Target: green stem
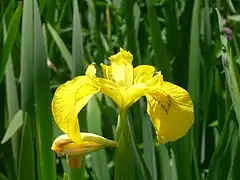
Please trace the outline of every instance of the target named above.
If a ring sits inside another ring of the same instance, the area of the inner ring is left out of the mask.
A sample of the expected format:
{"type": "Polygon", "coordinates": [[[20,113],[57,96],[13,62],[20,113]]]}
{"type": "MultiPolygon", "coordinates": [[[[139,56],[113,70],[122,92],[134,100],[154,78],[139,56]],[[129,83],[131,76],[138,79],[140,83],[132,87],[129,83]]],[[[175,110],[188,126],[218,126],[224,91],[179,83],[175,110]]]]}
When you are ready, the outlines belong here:
{"type": "Polygon", "coordinates": [[[123,110],[124,111],[120,111],[118,118],[117,136],[118,144],[117,152],[116,157],[115,179],[116,180],[130,180],[135,179],[135,162],[134,153],[131,147],[131,141],[129,132],[128,125],[127,111],[123,110]]]}

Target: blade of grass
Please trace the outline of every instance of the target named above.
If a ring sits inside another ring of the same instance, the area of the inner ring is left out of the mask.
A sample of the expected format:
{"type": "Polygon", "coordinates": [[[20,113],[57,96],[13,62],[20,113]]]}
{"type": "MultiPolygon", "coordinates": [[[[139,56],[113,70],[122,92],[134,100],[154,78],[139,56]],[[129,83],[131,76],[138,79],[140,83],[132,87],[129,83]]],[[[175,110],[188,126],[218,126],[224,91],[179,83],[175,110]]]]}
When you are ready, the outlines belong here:
{"type": "MultiPolygon", "coordinates": [[[[16,174],[14,162],[13,156],[12,149],[10,141],[9,141],[4,144],[0,144],[0,152],[2,155],[1,160],[1,164],[3,168],[3,169],[6,173],[6,177],[7,176],[9,180],[13,180],[16,179],[16,174]]],[[[5,98],[5,91],[4,82],[3,80],[1,84],[0,82],[0,120],[1,118],[0,125],[0,140],[3,137],[5,129],[4,122],[5,124],[7,115],[6,117],[5,105],[6,107],[5,98]]]]}
{"type": "Polygon", "coordinates": [[[73,60],[72,77],[78,75],[84,74],[84,58],[83,49],[81,24],[80,17],[77,0],[73,0],[73,24],[72,43],[72,56],[73,60]]]}
{"type": "MultiPolygon", "coordinates": [[[[199,20],[201,0],[195,0],[193,6],[192,10],[191,29],[190,33],[189,54],[188,85],[188,89],[194,104],[195,108],[195,125],[194,131],[196,132],[191,131],[184,137],[177,141],[172,144],[175,156],[177,170],[178,180],[190,180],[194,179],[198,180],[200,177],[199,170],[196,166],[199,162],[193,162],[194,171],[194,175],[192,172],[192,162],[197,160],[197,156],[196,154],[194,142],[192,138],[193,132],[198,138],[200,133],[195,131],[200,131],[199,114],[199,91],[200,85],[199,87],[200,79],[200,59],[201,59],[199,39],[200,35],[199,28],[200,30],[200,24],[199,20]]],[[[197,142],[196,140],[196,144],[200,144],[197,142]]]]}
{"type": "Polygon", "coordinates": [[[47,59],[46,55],[44,39],[41,24],[41,22],[38,5],[36,0],[34,0],[34,20],[33,18],[34,26],[34,73],[35,71],[34,82],[35,98],[36,116],[37,138],[38,153],[39,167],[38,171],[40,179],[44,180],[47,179],[56,179],[55,159],[55,155],[50,149],[51,145],[53,141],[53,128],[51,111],[50,106],[50,102],[49,75],[49,71],[47,65],[47,59]]]}
{"type": "MultiPolygon", "coordinates": [[[[209,118],[209,115],[212,110],[210,106],[210,102],[212,89],[213,83],[213,69],[215,66],[213,63],[213,55],[211,52],[212,47],[211,43],[212,43],[211,33],[210,4],[209,0],[205,0],[204,3],[204,54],[204,61],[203,76],[204,80],[203,85],[203,113],[203,120],[202,131],[201,140],[202,138],[201,145],[201,155],[200,159],[201,163],[203,163],[206,157],[205,156],[207,150],[206,147],[206,131],[209,118]]],[[[199,145],[200,147],[200,144],[196,144],[197,155],[200,151],[199,145]]],[[[197,137],[199,140],[200,138],[197,137]]]]}
{"type": "Polygon", "coordinates": [[[142,126],[143,130],[143,142],[144,158],[147,166],[153,178],[153,180],[157,180],[157,176],[156,161],[155,150],[154,145],[153,134],[152,125],[150,119],[145,114],[145,118],[143,118],[142,126]]]}
{"type": "MultiPolygon", "coordinates": [[[[98,98],[100,98],[100,96],[94,96],[88,104],[87,109],[87,123],[88,131],[95,134],[102,135],[102,133],[101,126],[102,128],[101,121],[102,121],[101,116],[100,104],[98,102],[98,98]]],[[[93,153],[92,154],[92,166],[98,180],[109,180],[111,179],[108,171],[107,159],[105,149],[102,149],[98,151],[93,153]]]]}
{"type": "Polygon", "coordinates": [[[0,173],[0,180],[9,180],[4,174],[0,173]]]}
{"type": "Polygon", "coordinates": [[[161,70],[165,80],[170,81],[174,80],[173,79],[172,76],[170,60],[168,56],[167,50],[162,38],[160,25],[157,20],[158,17],[157,16],[156,8],[154,6],[154,1],[152,0],[146,0],[147,10],[147,16],[149,24],[151,40],[151,44],[153,48],[155,57],[155,62],[158,69],[161,70]]]}
{"type": "Polygon", "coordinates": [[[127,121],[124,127],[124,132],[129,133],[129,136],[127,140],[128,140],[128,144],[130,145],[129,150],[130,148],[133,152],[134,158],[135,158],[135,162],[139,171],[140,171],[140,177],[144,180],[151,180],[153,179],[152,175],[151,175],[149,170],[146,165],[145,162],[141,156],[139,150],[137,146],[136,139],[136,135],[134,134],[133,127],[133,120],[136,120],[131,118],[133,117],[129,115],[127,118],[127,121]]]}
{"type": "Polygon", "coordinates": [[[14,12],[14,11],[16,4],[15,0],[11,0],[8,5],[6,9],[3,13],[3,17],[5,18],[1,18],[1,25],[0,23],[1,27],[4,20],[8,25],[9,23],[9,22],[11,19],[14,12]]]}
{"type": "Polygon", "coordinates": [[[157,155],[159,162],[159,179],[162,180],[172,180],[172,176],[170,162],[170,158],[168,152],[168,150],[166,146],[161,144],[162,145],[157,146],[158,157],[157,155]]]}
{"type": "Polygon", "coordinates": [[[239,175],[240,163],[240,145],[238,142],[238,149],[237,150],[235,159],[232,173],[232,180],[238,180],[239,179],[239,175]]]}
{"type": "Polygon", "coordinates": [[[33,134],[35,134],[35,127],[34,104],[34,93],[33,84],[34,80],[33,73],[33,51],[34,53],[33,44],[33,5],[33,1],[24,1],[23,10],[22,23],[21,46],[21,101],[23,113],[23,126],[21,145],[19,158],[18,175],[18,180],[36,179],[35,161],[34,156],[35,158],[35,150],[33,146],[33,134]]]}
{"type": "Polygon", "coordinates": [[[60,51],[68,66],[68,67],[72,73],[72,56],[64,43],[59,35],[50,24],[47,24],[48,29],[50,33],[52,36],[52,37],[60,50],[60,51]]]}
{"type": "MultiPolygon", "coordinates": [[[[84,74],[84,60],[83,47],[82,40],[81,25],[78,2],[77,0],[73,0],[73,23],[72,42],[72,77],[76,77],[75,76],[84,74]]],[[[70,175],[72,180],[79,179],[84,179],[85,168],[84,161],[82,161],[82,164],[80,169],[76,169],[70,168],[71,175],[70,175]]],[[[85,111],[85,109],[81,110],[84,111],[85,111]]],[[[83,121],[84,120],[80,121],[83,122],[83,121]]],[[[81,123],[80,126],[82,125],[81,123]]]]}
{"type": "Polygon", "coordinates": [[[57,1],[55,0],[45,0],[46,16],[45,15],[47,22],[53,23],[55,19],[55,12],[56,12],[55,10],[57,6],[57,1]]]}
{"type": "Polygon", "coordinates": [[[234,159],[236,155],[238,142],[238,138],[237,127],[234,121],[229,119],[226,122],[220,137],[219,143],[215,151],[210,163],[209,168],[209,172],[207,178],[207,180],[214,180],[229,179],[231,174],[232,166],[233,168],[234,159]]]}
{"type": "MultiPolygon", "coordinates": [[[[222,52],[221,59],[222,57],[222,64],[224,69],[226,80],[231,98],[234,110],[235,110],[236,117],[239,125],[240,125],[240,110],[239,112],[240,106],[240,93],[236,76],[236,66],[233,61],[232,57],[231,50],[228,46],[228,43],[226,35],[221,35],[220,37],[223,51],[222,52]]],[[[222,32],[222,21],[221,16],[218,10],[216,9],[217,14],[218,18],[218,22],[220,32],[222,32]]],[[[239,137],[240,135],[240,128],[239,130],[239,137]]]]}
{"type": "Polygon", "coordinates": [[[3,56],[0,62],[0,82],[2,81],[5,71],[5,66],[6,66],[9,55],[11,53],[12,49],[16,36],[16,35],[19,31],[18,27],[20,23],[22,11],[22,4],[19,4],[18,7],[15,12],[12,18],[11,19],[10,24],[9,24],[7,33],[5,43],[4,41],[3,52],[3,56]]]}
{"type": "Polygon", "coordinates": [[[7,129],[1,142],[2,144],[8,141],[17,131],[22,125],[23,123],[22,119],[23,115],[22,114],[22,110],[19,110],[11,120],[9,125],[7,129]]]}
{"type": "MultiPolygon", "coordinates": [[[[8,60],[5,71],[6,85],[7,106],[8,112],[8,118],[11,124],[13,122],[11,122],[16,114],[19,110],[19,104],[17,88],[16,81],[14,73],[13,61],[12,60],[11,54],[10,53],[8,60]]],[[[12,146],[14,158],[15,170],[17,169],[18,161],[18,157],[20,145],[20,132],[17,132],[12,138],[12,146]]],[[[4,39],[6,39],[6,29],[4,26],[4,39]]]]}
{"type": "Polygon", "coordinates": [[[132,53],[134,57],[133,64],[135,66],[140,64],[141,62],[140,51],[139,53],[138,42],[137,33],[138,29],[135,29],[135,24],[136,19],[134,19],[134,17],[136,18],[139,16],[134,16],[133,11],[134,13],[134,5],[135,1],[133,0],[123,0],[122,3],[123,3],[122,8],[123,8],[124,16],[126,20],[126,34],[127,46],[128,50],[132,53]]]}

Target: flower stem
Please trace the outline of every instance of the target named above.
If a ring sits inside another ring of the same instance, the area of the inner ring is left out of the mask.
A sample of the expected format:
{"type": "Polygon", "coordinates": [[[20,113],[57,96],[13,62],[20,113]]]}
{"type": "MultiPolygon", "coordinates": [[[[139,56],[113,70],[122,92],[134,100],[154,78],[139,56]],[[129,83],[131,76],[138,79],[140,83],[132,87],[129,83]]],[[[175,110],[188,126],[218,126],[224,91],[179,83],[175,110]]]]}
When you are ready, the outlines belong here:
{"type": "Polygon", "coordinates": [[[130,180],[135,179],[135,158],[134,153],[131,147],[130,143],[131,143],[128,125],[127,111],[123,110],[124,111],[120,111],[118,118],[117,136],[118,144],[117,152],[116,157],[115,179],[116,180],[130,180]]]}

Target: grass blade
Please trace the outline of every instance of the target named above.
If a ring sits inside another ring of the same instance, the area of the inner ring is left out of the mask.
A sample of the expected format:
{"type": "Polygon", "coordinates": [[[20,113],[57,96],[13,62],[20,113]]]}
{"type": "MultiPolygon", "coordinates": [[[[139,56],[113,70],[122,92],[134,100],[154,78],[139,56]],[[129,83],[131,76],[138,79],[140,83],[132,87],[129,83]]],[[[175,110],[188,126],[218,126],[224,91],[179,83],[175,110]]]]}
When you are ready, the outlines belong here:
{"type": "Polygon", "coordinates": [[[234,159],[236,155],[238,143],[237,127],[234,121],[229,119],[225,123],[225,125],[221,134],[218,146],[217,147],[211,160],[209,167],[209,172],[207,178],[207,180],[214,180],[229,179],[231,174],[232,166],[233,168],[234,159]]]}
{"type": "Polygon", "coordinates": [[[18,172],[18,180],[36,179],[35,160],[34,158],[35,154],[35,150],[33,146],[33,134],[35,134],[35,127],[34,104],[34,95],[33,84],[34,80],[33,73],[33,51],[34,53],[33,44],[33,4],[33,0],[24,1],[23,10],[22,23],[21,46],[21,101],[23,113],[23,127],[21,144],[19,161],[18,172]]]}
{"type": "Polygon", "coordinates": [[[140,54],[138,46],[138,42],[137,35],[136,31],[138,31],[138,29],[135,29],[135,21],[134,17],[138,17],[133,15],[134,9],[133,11],[135,1],[131,0],[123,0],[122,3],[123,3],[122,7],[124,12],[124,14],[126,21],[126,28],[127,46],[128,50],[132,53],[134,57],[133,64],[135,66],[141,63],[140,54]]]}
{"type": "Polygon", "coordinates": [[[84,74],[84,59],[82,39],[81,24],[80,17],[77,0],[73,0],[73,24],[72,43],[72,49],[73,67],[72,76],[75,77],[73,76],[84,74]]]}
{"type": "Polygon", "coordinates": [[[161,34],[161,30],[160,25],[157,20],[157,14],[156,10],[154,6],[154,1],[152,0],[146,0],[147,10],[147,14],[149,25],[150,30],[151,42],[154,51],[155,57],[155,62],[158,69],[161,70],[162,73],[164,77],[164,80],[171,81],[173,80],[172,77],[171,67],[170,60],[167,53],[165,44],[164,43],[161,34]]]}
{"type": "Polygon", "coordinates": [[[35,99],[36,115],[37,138],[38,139],[37,146],[38,146],[39,174],[40,179],[56,179],[55,159],[55,155],[50,149],[51,145],[53,141],[53,125],[52,121],[50,97],[49,81],[49,71],[47,65],[47,60],[44,39],[41,24],[41,22],[38,5],[36,0],[34,0],[34,21],[33,19],[34,25],[34,70],[35,74],[34,79],[35,99]]]}
{"type": "Polygon", "coordinates": [[[49,31],[52,36],[52,37],[60,50],[60,51],[68,66],[68,67],[72,73],[72,57],[69,51],[59,35],[50,24],[47,24],[48,29],[49,31]]]}
{"type": "Polygon", "coordinates": [[[20,23],[22,11],[22,4],[19,4],[19,5],[14,14],[12,18],[11,19],[10,24],[9,24],[7,33],[5,43],[4,41],[3,52],[3,56],[0,62],[0,82],[2,81],[5,71],[5,66],[6,66],[9,55],[11,52],[16,36],[19,31],[18,27],[20,23]]]}
{"type": "Polygon", "coordinates": [[[170,164],[170,158],[169,156],[167,147],[164,145],[161,145],[157,146],[157,151],[159,154],[158,153],[159,165],[159,179],[162,180],[171,180],[172,178],[172,176],[170,164]]]}
{"type": "MultiPolygon", "coordinates": [[[[102,121],[101,116],[101,111],[98,102],[98,98],[100,98],[100,96],[94,96],[88,104],[87,109],[87,123],[88,131],[95,134],[102,135],[102,133],[101,126],[102,128],[101,121],[102,121]]],[[[93,153],[92,154],[92,166],[98,180],[110,180],[110,176],[108,170],[107,159],[105,149],[102,149],[98,151],[93,153]]]]}
{"type": "Polygon", "coordinates": [[[149,118],[149,117],[144,116],[146,117],[144,118],[143,119],[142,125],[143,129],[143,143],[144,153],[144,157],[146,164],[153,178],[151,179],[156,180],[157,180],[157,174],[156,163],[156,159],[154,145],[153,135],[152,124],[149,118]]]}
{"type": "Polygon", "coordinates": [[[2,144],[8,141],[17,131],[22,125],[23,124],[22,117],[23,117],[22,112],[23,111],[19,110],[14,117],[10,122],[10,123],[6,132],[5,133],[5,134],[1,142],[2,144]]]}
{"type": "MultiPolygon", "coordinates": [[[[14,71],[13,63],[11,55],[9,55],[9,56],[5,71],[6,83],[6,90],[7,102],[8,118],[11,124],[13,122],[11,122],[16,114],[19,110],[19,104],[17,88],[15,76],[14,71]]],[[[17,132],[12,138],[12,144],[13,154],[14,158],[15,170],[17,169],[18,161],[18,157],[20,146],[20,132],[17,132]]],[[[6,39],[6,29],[4,26],[4,39],[6,39]]]]}
{"type": "MultiPolygon", "coordinates": [[[[228,46],[228,43],[226,35],[221,35],[221,37],[220,37],[223,50],[221,57],[222,59],[222,64],[224,69],[226,80],[231,98],[234,110],[235,110],[236,117],[239,125],[240,125],[240,110],[239,112],[240,106],[240,93],[238,85],[238,83],[236,75],[236,66],[232,58],[231,50],[228,46]]],[[[218,17],[218,21],[219,21],[218,25],[219,25],[220,32],[222,32],[222,21],[221,16],[218,10],[216,9],[218,17]]],[[[240,128],[239,130],[239,137],[240,135],[240,128]]]]}

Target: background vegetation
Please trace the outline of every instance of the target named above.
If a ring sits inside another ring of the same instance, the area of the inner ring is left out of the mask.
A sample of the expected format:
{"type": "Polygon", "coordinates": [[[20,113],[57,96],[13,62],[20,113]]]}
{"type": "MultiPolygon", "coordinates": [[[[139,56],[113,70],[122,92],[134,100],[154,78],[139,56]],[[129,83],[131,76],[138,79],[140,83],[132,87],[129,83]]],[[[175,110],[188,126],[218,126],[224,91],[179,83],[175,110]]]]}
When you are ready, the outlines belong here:
{"type": "MultiPolygon", "coordinates": [[[[189,134],[176,142],[163,145],[157,144],[150,120],[146,113],[146,105],[144,99],[131,108],[130,126],[132,141],[128,148],[134,148],[135,156],[131,158],[136,162],[136,170],[132,172],[136,179],[159,180],[235,180],[239,180],[240,158],[239,130],[240,116],[239,71],[240,65],[239,38],[240,2],[236,0],[133,0],[26,0],[22,1],[12,0],[0,0],[0,141],[0,180],[20,180],[89,179],[108,180],[113,179],[115,163],[115,149],[104,149],[86,156],[85,161],[80,169],[70,169],[65,159],[56,157],[50,148],[54,138],[61,133],[53,122],[50,106],[52,95],[58,85],[77,75],[83,74],[87,65],[93,61],[97,63],[106,62],[108,57],[118,51],[121,46],[134,54],[134,66],[141,64],[152,64],[162,71],[164,79],[178,84],[189,91],[195,106],[195,123],[189,134]]],[[[79,115],[82,130],[96,133],[114,140],[117,116],[117,110],[112,102],[101,96],[95,96],[79,115]]]]}

